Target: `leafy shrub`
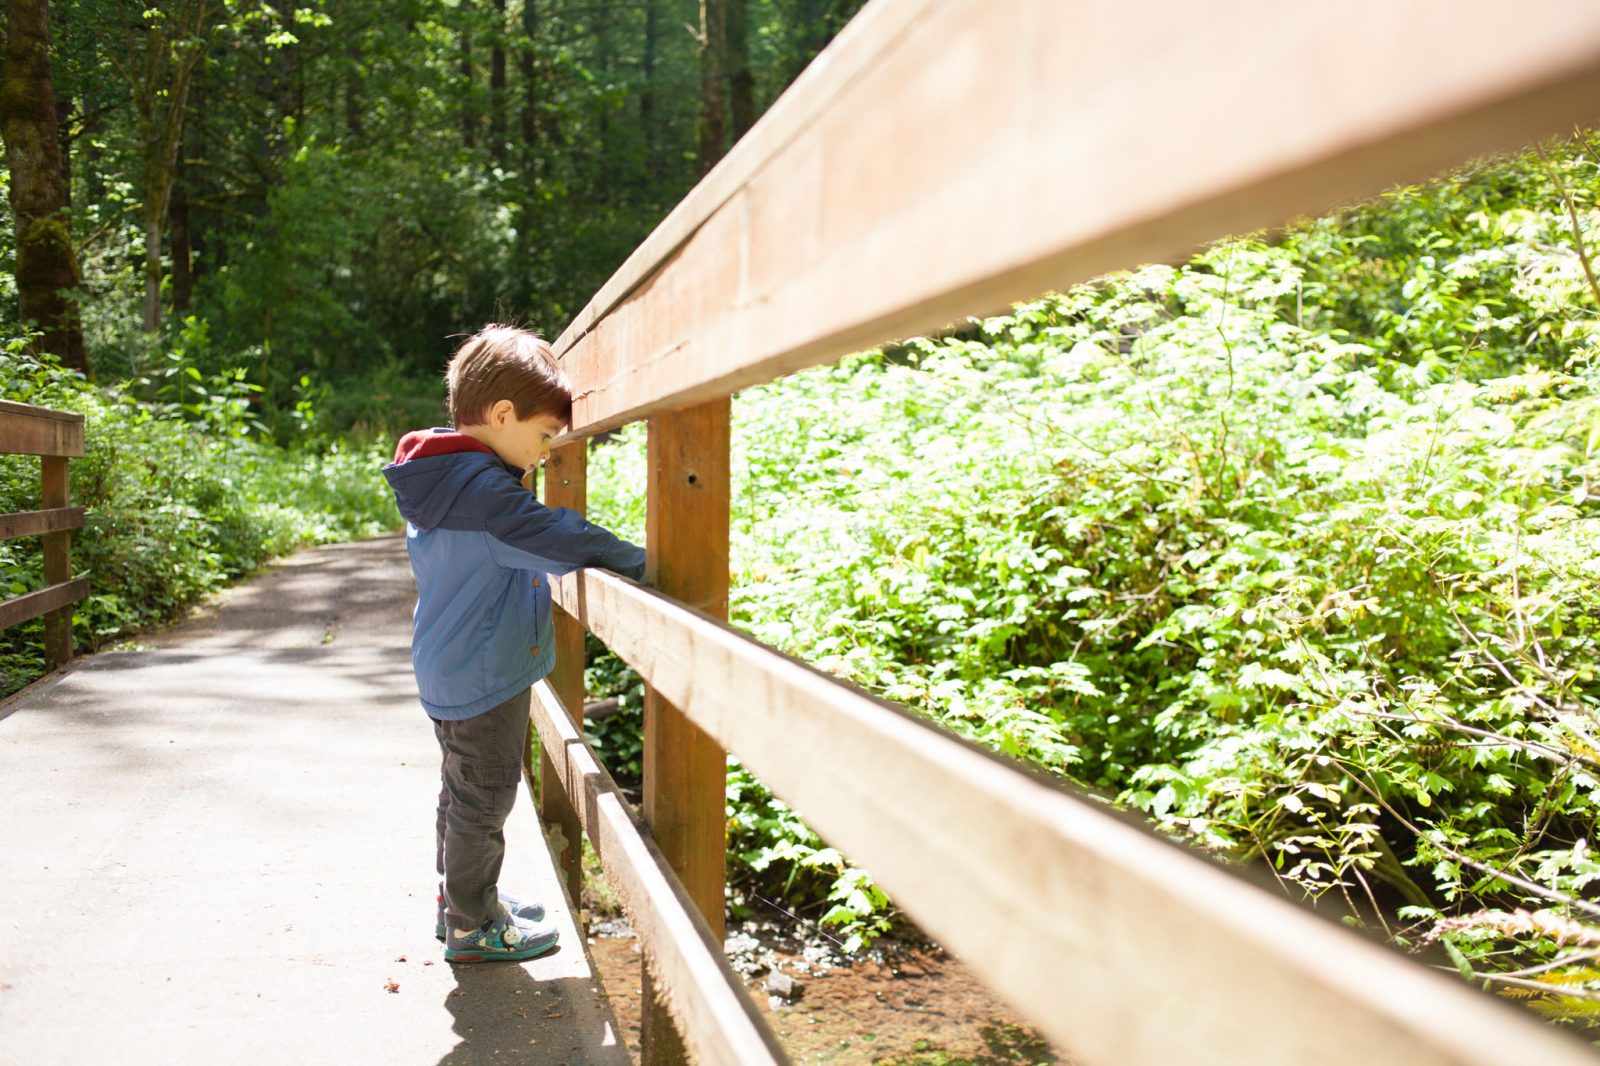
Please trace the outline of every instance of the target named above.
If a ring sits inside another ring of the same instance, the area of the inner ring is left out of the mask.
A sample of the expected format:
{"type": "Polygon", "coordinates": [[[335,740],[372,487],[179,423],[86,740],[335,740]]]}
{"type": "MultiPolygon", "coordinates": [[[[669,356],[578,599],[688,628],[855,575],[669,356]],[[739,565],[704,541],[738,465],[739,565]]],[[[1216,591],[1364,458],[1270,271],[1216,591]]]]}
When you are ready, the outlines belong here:
{"type": "MultiPolygon", "coordinates": [[[[334,441],[315,449],[272,445],[251,427],[241,402],[243,378],[233,373],[199,381],[184,403],[155,406],[137,403],[124,391],[97,391],[49,359],[35,358],[19,339],[9,344],[0,376],[0,398],[85,414],[85,457],[70,462],[73,502],[86,508],[86,527],[72,538],[73,572],[90,579],[92,593],[74,612],[74,646],[88,651],[120,636],[170,620],[190,604],[269,559],[304,545],[371,535],[398,524],[392,500],[376,470],[387,457],[379,445],[334,441]]],[[[0,632],[0,695],[16,691],[42,672],[42,620],[0,632]]],[[[1,593],[8,596],[43,587],[41,540],[29,538],[0,544],[1,593]]],[[[40,506],[39,459],[12,455],[0,459],[0,512],[31,510],[40,506]]]]}
{"type": "MultiPolygon", "coordinates": [[[[1588,838],[1600,812],[1600,689],[1594,664],[1600,615],[1600,415],[1593,292],[1582,270],[1554,172],[1575,203],[1586,245],[1600,233],[1600,171],[1585,144],[1501,162],[1263,239],[1225,241],[1179,267],[1149,267],[1026,304],[938,339],[920,338],[745,392],[735,401],[734,620],[758,638],[911,707],[950,729],[1145,811],[1160,829],[1238,861],[1263,860],[1294,894],[1326,895],[1406,944],[1439,938],[1476,973],[1510,989],[1531,983],[1559,1014],[1577,965],[1550,967],[1561,941],[1537,930],[1596,915],[1588,838]],[[1517,911],[1550,918],[1507,934],[1517,911]]],[[[730,773],[730,878],[788,892],[861,940],[882,927],[883,897],[737,766],[730,773]]],[[[597,517],[641,515],[642,434],[595,447],[590,484],[597,517]]]]}

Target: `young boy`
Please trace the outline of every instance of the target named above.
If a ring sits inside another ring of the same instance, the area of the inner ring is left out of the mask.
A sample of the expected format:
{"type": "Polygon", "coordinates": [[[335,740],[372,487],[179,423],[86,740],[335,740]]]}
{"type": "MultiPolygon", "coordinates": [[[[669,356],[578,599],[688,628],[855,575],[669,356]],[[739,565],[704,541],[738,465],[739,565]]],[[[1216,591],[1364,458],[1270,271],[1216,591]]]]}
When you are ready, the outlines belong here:
{"type": "Polygon", "coordinates": [[[442,878],[437,932],[445,941],[445,958],[454,962],[525,959],[549,949],[556,943],[556,929],[534,925],[543,908],[498,894],[497,881],[504,854],[503,826],[516,798],[529,723],[530,687],[555,664],[547,577],[597,565],[637,579],[643,575],[644,551],[564,508],[545,508],[520,483],[524,471],[538,465],[571,418],[571,390],[547,343],[526,330],[491,324],[461,344],[447,366],[448,405],[454,428],[410,432],[399,441],[394,462],[383,468],[407,525],[407,550],[418,589],[413,632],[413,661],[421,702],[431,719],[442,757],[442,786],[437,809],[437,871],[442,878]]]}

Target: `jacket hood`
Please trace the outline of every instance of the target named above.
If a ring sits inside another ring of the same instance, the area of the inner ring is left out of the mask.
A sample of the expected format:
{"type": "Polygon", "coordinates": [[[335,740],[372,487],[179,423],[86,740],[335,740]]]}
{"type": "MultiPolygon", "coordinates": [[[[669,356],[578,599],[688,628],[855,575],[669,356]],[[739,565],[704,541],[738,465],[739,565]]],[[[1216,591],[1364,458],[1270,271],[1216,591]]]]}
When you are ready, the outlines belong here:
{"type": "Polygon", "coordinates": [[[401,516],[418,529],[427,530],[437,528],[467,485],[486,469],[512,470],[485,444],[465,434],[445,428],[409,432],[398,441],[394,462],[383,467],[383,473],[393,490],[401,516]]]}

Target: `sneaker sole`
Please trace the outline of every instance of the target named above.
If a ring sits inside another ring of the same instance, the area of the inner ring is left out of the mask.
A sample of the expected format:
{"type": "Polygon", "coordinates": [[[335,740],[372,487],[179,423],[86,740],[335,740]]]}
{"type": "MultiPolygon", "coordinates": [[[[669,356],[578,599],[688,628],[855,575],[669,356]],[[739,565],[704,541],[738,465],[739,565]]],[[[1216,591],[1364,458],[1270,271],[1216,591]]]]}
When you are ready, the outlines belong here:
{"type": "Polygon", "coordinates": [[[550,942],[531,949],[513,952],[480,952],[446,949],[445,958],[447,962],[458,963],[466,963],[500,961],[523,961],[548,951],[558,944],[553,938],[550,942]]]}
{"type": "MultiPolygon", "coordinates": [[[[527,921],[536,922],[543,920],[544,916],[544,912],[542,907],[536,909],[534,913],[516,916],[527,921]]],[[[436,922],[435,939],[442,943],[446,941],[446,925],[442,922],[436,922]]]]}

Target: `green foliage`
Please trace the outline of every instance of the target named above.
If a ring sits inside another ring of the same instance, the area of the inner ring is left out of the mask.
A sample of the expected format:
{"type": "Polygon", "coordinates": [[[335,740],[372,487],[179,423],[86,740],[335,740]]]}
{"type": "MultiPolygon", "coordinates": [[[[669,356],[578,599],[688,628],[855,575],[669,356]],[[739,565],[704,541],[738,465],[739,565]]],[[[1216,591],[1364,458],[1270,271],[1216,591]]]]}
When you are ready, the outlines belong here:
{"type": "Polygon", "coordinates": [[[619,701],[618,713],[596,720],[585,720],[586,737],[619,786],[637,795],[642,779],[643,684],[638,676],[591,634],[586,634],[586,652],[589,664],[585,672],[585,690],[590,698],[600,700],[613,698],[619,701]]]}
{"type": "MultiPolygon", "coordinates": [[[[283,448],[263,438],[248,411],[251,392],[240,371],[207,380],[186,370],[171,380],[184,382],[181,399],[160,406],[137,403],[124,391],[100,392],[48,359],[31,356],[20,340],[8,344],[0,371],[0,398],[85,414],[86,456],[70,462],[73,502],[86,508],[86,527],[73,538],[73,574],[90,578],[92,594],[73,613],[76,648],[88,651],[122,635],[173,619],[187,606],[229,581],[303,545],[371,535],[397,525],[391,497],[375,470],[387,457],[381,445],[333,441],[283,448]]],[[[42,623],[36,621],[0,633],[0,696],[17,690],[42,671],[42,623]]],[[[40,539],[26,538],[0,543],[1,596],[11,596],[44,586],[40,539]]],[[[0,456],[0,513],[37,509],[40,492],[39,461],[31,456],[0,456]]]]}
{"type": "MultiPolygon", "coordinates": [[[[1160,829],[1239,861],[1262,861],[1296,894],[1323,896],[1406,939],[1405,922],[1526,905],[1581,919],[1599,873],[1586,848],[1600,809],[1600,688],[1595,665],[1600,626],[1600,420],[1594,303],[1545,165],[1533,157],[1504,162],[1263,240],[1226,241],[1180,267],[1149,267],[1030,303],[940,339],[917,339],[743,393],[735,403],[734,620],[758,638],[895,700],[961,734],[1145,811],[1160,829]]],[[[730,776],[730,852],[742,876],[828,909],[826,918],[865,938],[887,909],[866,880],[737,767],[730,776]]],[[[637,515],[640,444],[627,438],[595,449],[590,482],[599,514],[637,515]]],[[[1579,144],[1552,159],[1576,197],[1587,242],[1600,237],[1600,171],[1579,144]]],[[[1479,962],[1512,969],[1555,942],[1441,931],[1440,938],[1479,962]]]]}
{"type": "MultiPolygon", "coordinates": [[[[694,0],[653,0],[638,4],[518,0],[493,6],[445,0],[327,0],[314,8],[177,4],[131,12],[106,0],[82,0],[52,19],[54,76],[69,154],[73,233],[82,260],[85,334],[100,378],[141,380],[166,369],[158,360],[192,316],[209,330],[209,342],[189,349],[190,362],[206,378],[243,366],[261,390],[256,413],[282,440],[288,439],[296,384],[303,374],[330,387],[329,426],[396,429],[430,420],[448,340],[491,320],[518,318],[553,334],[562,327],[695,182],[700,78],[694,0]],[[163,235],[162,337],[143,335],[144,199],[156,194],[145,135],[176,99],[186,99],[183,142],[163,235]],[[171,60],[180,52],[201,56],[188,94],[173,93],[171,60]],[[368,390],[375,371],[383,376],[383,397],[368,390]]],[[[756,110],[763,110],[860,6],[860,0],[750,4],[748,52],[756,110]]],[[[0,220],[0,265],[12,259],[7,222],[0,220]]]]}

